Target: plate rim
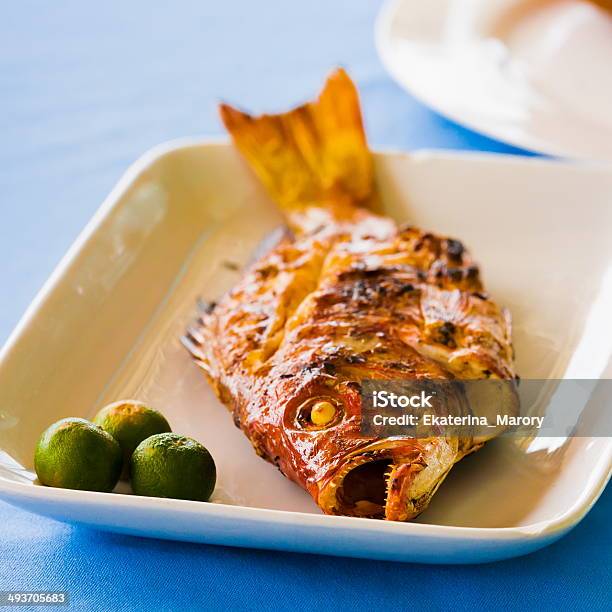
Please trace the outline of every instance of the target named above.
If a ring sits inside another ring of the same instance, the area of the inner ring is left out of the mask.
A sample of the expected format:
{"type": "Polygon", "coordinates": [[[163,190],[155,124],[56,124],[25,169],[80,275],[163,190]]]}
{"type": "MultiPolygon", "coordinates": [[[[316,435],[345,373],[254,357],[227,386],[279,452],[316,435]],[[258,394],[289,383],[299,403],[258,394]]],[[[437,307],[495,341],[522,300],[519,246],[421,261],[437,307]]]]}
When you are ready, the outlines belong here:
{"type": "Polygon", "coordinates": [[[298,525],[307,528],[333,529],[337,527],[352,527],[363,532],[398,531],[406,535],[460,540],[464,539],[506,542],[510,541],[541,540],[559,537],[577,525],[595,504],[611,477],[612,461],[612,444],[608,444],[606,453],[602,453],[600,460],[602,467],[596,483],[586,492],[564,513],[554,519],[541,521],[528,525],[512,527],[469,527],[408,522],[374,521],[366,518],[339,516],[218,503],[205,503],[194,501],[57,488],[14,482],[0,476],[0,498],[9,503],[44,500],[56,503],[64,501],[95,507],[99,505],[137,509],[155,507],[203,517],[210,516],[234,520],[247,520],[254,523],[267,524],[271,522],[298,525]]]}
{"type": "MultiPolygon", "coordinates": [[[[363,533],[388,533],[454,540],[485,540],[491,542],[552,541],[562,536],[581,521],[598,499],[612,475],[612,438],[607,438],[608,443],[597,463],[598,475],[589,488],[563,513],[554,519],[539,521],[528,525],[509,527],[469,527],[408,522],[398,523],[358,518],[217,503],[208,503],[120,494],[54,488],[16,482],[0,475],[0,499],[25,508],[24,502],[47,501],[59,505],[62,501],[94,507],[110,505],[133,509],[152,507],[203,517],[208,516],[265,524],[273,523],[289,524],[309,529],[334,529],[338,527],[353,528],[363,533]]],[[[65,254],[26,310],[0,351],[0,368],[11,354],[30,324],[89,240],[137,179],[150,167],[166,156],[188,148],[227,148],[232,146],[225,138],[188,137],[171,140],[155,146],[147,151],[129,166],[65,254]]],[[[463,151],[450,151],[427,149],[412,152],[384,149],[372,151],[377,158],[404,157],[416,161],[457,159],[481,163],[506,163],[551,166],[563,166],[590,171],[612,170],[612,162],[586,160],[579,163],[544,158],[532,159],[519,155],[463,151]]],[[[37,512],[29,503],[27,509],[37,512]]]]}

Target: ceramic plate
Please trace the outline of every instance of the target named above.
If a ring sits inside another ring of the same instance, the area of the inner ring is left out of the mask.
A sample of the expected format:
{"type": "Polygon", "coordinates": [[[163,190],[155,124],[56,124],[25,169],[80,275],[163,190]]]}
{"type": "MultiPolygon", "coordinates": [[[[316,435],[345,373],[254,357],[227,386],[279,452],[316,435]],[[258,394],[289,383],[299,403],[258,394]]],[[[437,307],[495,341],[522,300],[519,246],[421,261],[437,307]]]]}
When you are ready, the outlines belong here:
{"type": "MultiPolygon", "coordinates": [[[[230,145],[190,141],[161,146],[135,164],[116,187],[35,300],[0,355],[0,497],[16,505],[57,519],[130,534],[221,544],[437,563],[486,561],[527,553],[560,537],[583,517],[608,481],[612,456],[612,442],[605,438],[544,439],[537,450],[506,437],[459,463],[419,520],[408,524],[322,515],[309,496],[255,454],[178,340],[195,313],[196,298],[214,299],[231,286],[261,239],[282,220],[230,145]],[[136,497],[125,490],[112,494],[54,489],[37,485],[32,469],[34,445],[43,428],[65,416],[91,417],[105,403],[125,397],[137,397],[164,411],[176,432],[193,436],[207,445],[217,461],[219,479],[212,503],[136,497]]],[[[525,377],[606,376],[612,338],[608,314],[612,308],[612,240],[612,173],[609,168],[506,157],[429,153],[407,154],[392,153],[376,155],[378,178],[387,212],[398,219],[461,237],[481,261],[489,290],[514,313],[518,371],[525,377]]]]}
{"type": "Polygon", "coordinates": [[[520,147],[553,155],[587,159],[612,159],[612,70],[612,15],[583,0],[411,0],[389,0],[378,19],[376,37],[378,50],[383,62],[394,78],[411,93],[442,114],[473,129],[520,147]]]}

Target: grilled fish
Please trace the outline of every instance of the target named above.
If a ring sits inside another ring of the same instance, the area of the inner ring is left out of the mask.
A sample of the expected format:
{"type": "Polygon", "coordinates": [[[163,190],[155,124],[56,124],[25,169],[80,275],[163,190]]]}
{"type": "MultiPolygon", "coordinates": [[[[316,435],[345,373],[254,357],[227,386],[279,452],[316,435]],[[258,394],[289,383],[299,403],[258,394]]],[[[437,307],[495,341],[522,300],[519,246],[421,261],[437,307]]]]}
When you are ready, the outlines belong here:
{"type": "Polygon", "coordinates": [[[486,439],[473,437],[365,438],[360,435],[360,383],[365,380],[446,380],[487,378],[514,379],[510,315],[486,296],[478,268],[461,242],[410,226],[401,226],[379,214],[372,156],[365,140],[357,91],[343,69],[332,73],[318,99],[283,114],[254,117],[226,105],[220,105],[221,116],[237,147],[285,214],[289,230],[275,247],[249,267],[241,281],[215,305],[207,306],[182,340],[260,456],[275,464],[284,475],[308,491],[324,513],[402,521],[411,520],[426,508],[433,494],[457,461],[481,446],[486,439]]]}

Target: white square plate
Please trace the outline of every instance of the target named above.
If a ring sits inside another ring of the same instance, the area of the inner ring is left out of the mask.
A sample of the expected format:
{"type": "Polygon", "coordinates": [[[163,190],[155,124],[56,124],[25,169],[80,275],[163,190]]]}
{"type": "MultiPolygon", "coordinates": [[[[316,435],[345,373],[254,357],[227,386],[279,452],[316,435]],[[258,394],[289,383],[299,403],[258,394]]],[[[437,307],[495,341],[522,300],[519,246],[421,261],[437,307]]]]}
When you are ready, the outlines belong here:
{"type": "MultiPolygon", "coordinates": [[[[584,516],[606,484],[612,462],[612,439],[602,438],[545,439],[537,451],[510,438],[497,440],[456,466],[425,513],[409,524],[322,515],[308,495],[255,455],[178,341],[194,314],[197,297],[215,298],[237,280],[233,264],[246,262],[260,239],[282,220],[230,145],[186,141],[160,146],[137,162],[125,175],[37,297],[0,355],[0,497],[16,505],[62,520],[138,535],[242,546],[437,563],[486,561],[528,553],[562,536],[584,516]],[[47,488],[37,485],[32,471],[34,442],[49,424],[65,416],[91,417],[106,402],[136,396],[166,413],[175,431],[193,436],[209,447],[217,463],[219,478],[212,504],[195,502],[47,488]]],[[[377,154],[378,175],[386,208],[391,216],[461,238],[481,262],[489,291],[514,312],[518,372],[526,378],[610,378],[611,328],[598,313],[612,311],[612,171],[608,167],[506,157],[441,153],[377,154]]]]}

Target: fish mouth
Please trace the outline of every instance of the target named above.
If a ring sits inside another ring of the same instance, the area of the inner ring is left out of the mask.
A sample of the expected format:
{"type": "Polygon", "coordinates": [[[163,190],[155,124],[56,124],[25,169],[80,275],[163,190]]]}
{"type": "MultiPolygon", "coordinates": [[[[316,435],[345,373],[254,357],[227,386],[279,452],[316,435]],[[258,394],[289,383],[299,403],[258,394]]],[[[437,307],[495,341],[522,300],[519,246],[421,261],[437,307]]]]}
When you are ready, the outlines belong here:
{"type": "Polygon", "coordinates": [[[440,438],[425,440],[415,440],[387,441],[375,443],[349,455],[322,488],[319,495],[319,504],[323,511],[330,514],[397,521],[407,521],[413,519],[426,508],[431,498],[450,470],[457,457],[457,441],[440,438]]]}

